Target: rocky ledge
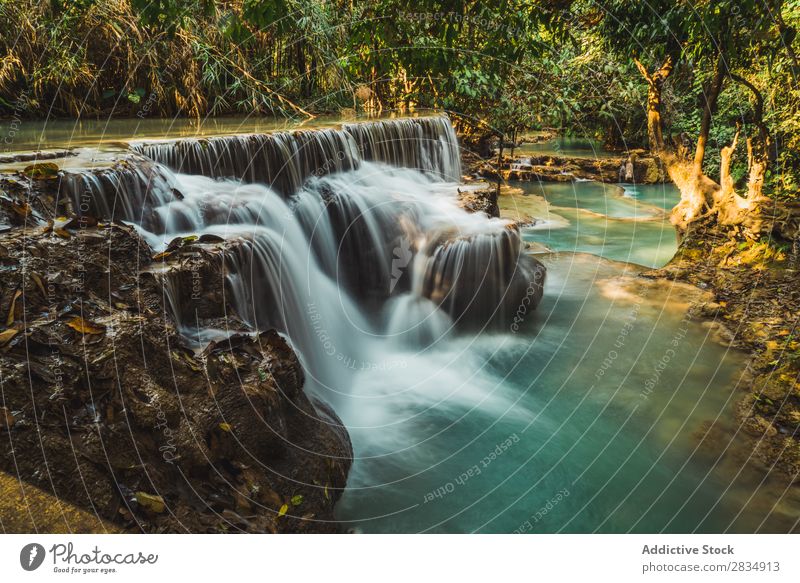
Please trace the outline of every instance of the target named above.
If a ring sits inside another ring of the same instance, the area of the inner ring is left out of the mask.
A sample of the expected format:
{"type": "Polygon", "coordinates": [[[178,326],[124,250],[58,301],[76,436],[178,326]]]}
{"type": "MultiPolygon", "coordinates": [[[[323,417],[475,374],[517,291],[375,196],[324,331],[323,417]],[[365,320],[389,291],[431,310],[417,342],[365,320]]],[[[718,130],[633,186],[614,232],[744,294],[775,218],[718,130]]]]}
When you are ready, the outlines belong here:
{"type": "Polygon", "coordinates": [[[473,156],[463,158],[464,165],[473,174],[485,179],[494,180],[500,178],[507,180],[554,182],[571,182],[577,180],[590,180],[607,183],[627,182],[641,184],[667,183],[669,179],[663,166],[658,159],[641,151],[632,151],[628,157],[572,157],[545,155],[535,156],[504,156],[500,163],[496,158],[480,159],[473,156]]]}
{"type": "MultiPolygon", "coordinates": [[[[215,306],[225,280],[221,264],[199,241],[194,250],[188,243],[170,258],[156,256],[131,226],[58,216],[55,207],[57,177],[28,180],[0,180],[0,269],[0,387],[3,391],[0,406],[0,471],[87,512],[123,531],[175,532],[336,532],[333,507],[344,487],[352,455],[349,438],[334,414],[303,391],[304,375],[294,351],[276,331],[251,332],[227,309],[215,321],[224,332],[217,341],[193,346],[178,331],[165,292],[165,282],[186,281],[199,306],[215,306]]],[[[69,529],[80,532],[85,521],[69,529]]]]}

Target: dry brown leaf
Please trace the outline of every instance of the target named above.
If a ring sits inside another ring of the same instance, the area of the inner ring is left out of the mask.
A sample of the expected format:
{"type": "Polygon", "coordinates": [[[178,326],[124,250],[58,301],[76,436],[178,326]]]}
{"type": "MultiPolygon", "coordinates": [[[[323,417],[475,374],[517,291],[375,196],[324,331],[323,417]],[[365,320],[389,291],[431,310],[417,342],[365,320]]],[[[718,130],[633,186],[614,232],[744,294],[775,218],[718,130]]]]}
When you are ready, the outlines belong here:
{"type": "Polygon", "coordinates": [[[100,334],[105,332],[105,327],[101,325],[87,321],[77,315],[67,322],[67,326],[75,330],[84,334],[100,334]]]}
{"type": "Polygon", "coordinates": [[[22,202],[14,201],[12,204],[12,210],[23,218],[29,216],[31,213],[31,209],[30,205],[26,202],[22,202]]]}
{"type": "Polygon", "coordinates": [[[22,290],[17,289],[14,294],[11,302],[6,322],[7,327],[11,326],[15,320],[15,312],[17,299],[22,295],[22,290]]]}
{"type": "Polygon", "coordinates": [[[7,344],[16,336],[19,331],[15,329],[6,329],[0,333],[0,346],[3,346],[7,344]]]}
{"type": "Polygon", "coordinates": [[[0,407],[0,428],[7,429],[11,429],[14,425],[16,421],[12,413],[5,407],[0,407]]]}
{"type": "Polygon", "coordinates": [[[165,259],[172,255],[172,251],[164,251],[153,256],[151,260],[156,261],[163,259],[165,259]]]}
{"type": "Polygon", "coordinates": [[[38,288],[44,297],[48,296],[47,295],[43,282],[41,278],[37,273],[33,272],[32,271],[31,276],[38,288]]]}

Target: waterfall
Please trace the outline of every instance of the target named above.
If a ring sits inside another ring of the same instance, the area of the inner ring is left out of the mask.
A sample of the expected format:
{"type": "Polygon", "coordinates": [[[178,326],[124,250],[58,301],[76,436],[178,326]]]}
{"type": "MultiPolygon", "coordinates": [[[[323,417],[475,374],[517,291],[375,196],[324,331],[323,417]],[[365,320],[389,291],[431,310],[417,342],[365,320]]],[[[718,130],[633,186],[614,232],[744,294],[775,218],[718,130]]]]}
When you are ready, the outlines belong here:
{"type": "Polygon", "coordinates": [[[164,167],[140,156],[132,156],[117,163],[113,167],[87,171],[70,171],[63,174],[60,181],[60,191],[71,203],[76,214],[83,216],[87,215],[108,220],[122,220],[140,224],[150,230],[161,230],[162,226],[155,222],[155,217],[151,214],[151,210],[183,196],[174,187],[174,175],[164,167]]]}
{"type": "Polygon", "coordinates": [[[284,196],[294,194],[308,178],[356,169],[364,161],[375,161],[431,173],[444,180],[460,180],[460,161],[457,138],[448,118],[440,117],[380,121],[345,125],[340,129],[300,130],[265,134],[222,136],[161,142],[140,142],[132,145],[133,150],[177,172],[217,178],[232,178],[251,183],[267,184],[284,196]]]}
{"type": "Polygon", "coordinates": [[[427,297],[449,314],[463,327],[506,327],[510,330],[515,331],[541,299],[545,270],[541,264],[521,252],[519,232],[510,228],[490,233],[484,233],[437,242],[422,251],[417,259],[422,265],[415,271],[418,275],[415,287],[418,295],[427,297]]]}
{"type": "Polygon", "coordinates": [[[343,130],[352,136],[364,160],[383,162],[394,166],[414,169],[435,174],[442,180],[459,181],[461,177],[460,156],[457,139],[454,129],[446,117],[435,117],[352,124],[345,125],[343,130]]]}
{"type": "MultiPolygon", "coordinates": [[[[219,293],[250,330],[277,329],[290,339],[306,368],[310,389],[334,405],[341,397],[350,375],[363,368],[389,367],[395,351],[426,349],[463,330],[510,329],[520,323],[519,312],[534,307],[540,298],[545,268],[522,250],[519,233],[502,220],[466,212],[458,204],[459,157],[457,139],[446,117],[356,123],[333,129],[136,144],[130,159],[110,169],[65,175],[62,187],[81,211],[133,222],[156,251],[164,250],[175,238],[197,236],[211,242],[226,291],[219,293]]],[[[163,280],[167,306],[186,336],[208,337],[209,330],[192,330],[200,320],[189,301],[198,282],[184,273],[168,264],[155,275],[163,280]]]]}

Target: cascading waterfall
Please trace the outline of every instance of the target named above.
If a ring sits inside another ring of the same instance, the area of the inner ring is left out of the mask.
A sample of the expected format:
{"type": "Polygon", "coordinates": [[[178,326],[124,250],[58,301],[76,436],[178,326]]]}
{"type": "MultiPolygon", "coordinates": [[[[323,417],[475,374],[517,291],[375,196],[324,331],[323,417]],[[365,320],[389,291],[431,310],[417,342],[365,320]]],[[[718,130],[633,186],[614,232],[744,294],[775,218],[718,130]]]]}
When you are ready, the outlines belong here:
{"type": "Polygon", "coordinates": [[[453,181],[460,181],[460,155],[455,131],[445,116],[432,118],[406,119],[344,125],[344,131],[352,136],[364,160],[383,162],[395,166],[415,169],[434,174],[442,180],[453,181]]]}
{"type": "Polygon", "coordinates": [[[143,142],[131,145],[133,150],[177,172],[217,178],[231,178],[253,183],[265,184],[285,196],[293,195],[309,177],[326,175],[356,169],[362,161],[375,161],[435,174],[441,179],[455,181],[460,180],[460,159],[457,140],[453,129],[446,117],[391,120],[345,125],[340,129],[301,130],[266,134],[223,136],[162,142],[143,142]]]}
{"type": "Polygon", "coordinates": [[[164,167],[140,156],[133,155],[110,168],[93,171],[67,172],[61,177],[60,190],[71,202],[75,213],[111,220],[121,220],[136,223],[151,231],[159,231],[164,228],[154,218],[150,211],[182,196],[174,187],[174,175],[164,167]]]}
{"type": "MultiPolygon", "coordinates": [[[[443,317],[452,319],[451,325],[473,328],[511,326],[518,306],[539,302],[544,269],[521,251],[518,232],[506,229],[504,222],[466,213],[457,207],[454,182],[460,175],[458,144],[452,127],[445,116],[351,124],[333,129],[136,144],[132,155],[110,169],[64,174],[62,188],[80,214],[130,221],[140,226],[158,247],[179,236],[213,233],[240,241],[227,250],[232,292],[241,315],[255,328],[275,326],[288,333],[291,322],[305,320],[295,306],[286,313],[284,288],[298,281],[295,275],[278,272],[286,257],[302,249],[305,253],[295,261],[308,265],[308,275],[318,269],[338,286],[336,295],[357,298],[364,305],[360,317],[378,328],[369,333],[382,335],[384,325],[375,314],[387,312],[385,303],[418,316],[425,313],[424,322],[438,321],[435,330],[444,330],[443,317]],[[290,249],[277,248],[292,233],[290,249]],[[169,168],[187,170],[189,174],[175,174],[169,168]]],[[[415,325],[420,339],[434,336],[415,325]]],[[[397,323],[403,319],[392,312],[387,319],[397,323]]]]}
{"type": "MultiPolygon", "coordinates": [[[[457,204],[457,184],[439,182],[417,171],[364,162],[358,170],[311,179],[296,196],[287,200],[265,186],[176,174],[171,183],[185,195],[152,210],[161,232],[143,231],[149,242],[158,250],[175,238],[190,235],[215,235],[225,240],[224,261],[233,309],[254,329],[276,328],[290,337],[318,388],[334,390],[342,380],[342,372],[356,368],[358,362],[379,362],[392,347],[422,348],[447,336],[450,328],[480,328],[512,325],[513,311],[524,302],[530,282],[541,286],[544,271],[540,264],[521,252],[518,232],[508,229],[503,221],[465,212],[457,204]]],[[[167,285],[170,309],[184,314],[180,299],[188,294],[167,285]]]]}
{"type": "MultiPolygon", "coordinates": [[[[126,164],[105,171],[65,177],[64,189],[75,203],[89,191],[92,206],[82,212],[132,221],[155,250],[162,251],[179,238],[194,236],[213,242],[208,250],[223,267],[225,302],[250,330],[276,328],[290,339],[306,370],[306,390],[331,405],[353,435],[356,455],[381,443],[393,448],[398,431],[384,431],[363,441],[359,426],[403,411],[376,408],[389,385],[407,378],[405,407],[420,401],[434,406],[442,391],[458,391],[459,402],[473,407],[491,393],[491,379],[449,365],[448,349],[476,330],[510,331],[516,326],[520,307],[533,308],[541,296],[545,267],[523,251],[519,233],[502,220],[463,210],[458,203],[460,167],[457,139],[446,117],[349,124],[340,129],[137,144],[131,159],[148,158],[141,166],[126,164]]],[[[194,311],[186,272],[172,271],[180,262],[153,271],[164,282],[165,301],[186,337],[202,342],[220,331],[191,316],[194,311]]],[[[498,411],[496,406],[483,406],[483,411],[498,411]]],[[[526,312],[525,323],[535,320],[526,312]]],[[[462,365],[474,359],[461,357],[462,365]]]]}

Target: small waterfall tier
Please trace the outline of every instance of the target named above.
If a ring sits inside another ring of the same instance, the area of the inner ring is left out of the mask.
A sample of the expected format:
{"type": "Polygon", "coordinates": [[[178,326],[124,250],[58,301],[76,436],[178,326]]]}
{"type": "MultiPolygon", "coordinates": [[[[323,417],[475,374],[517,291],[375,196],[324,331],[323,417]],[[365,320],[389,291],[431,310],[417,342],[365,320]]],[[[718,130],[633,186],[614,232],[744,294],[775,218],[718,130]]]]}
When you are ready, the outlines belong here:
{"type": "Polygon", "coordinates": [[[217,178],[228,178],[267,185],[284,196],[294,194],[308,178],[356,169],[362,161],[376,161],[430,173],[441,179],[455,181],[460,179],[460,162],[457,138],[448,119],[444,116],[347,124],[339,128],[197,138],[158,142],[143,142],[132,144],[133,150],[177,172],[217,178]]]}

